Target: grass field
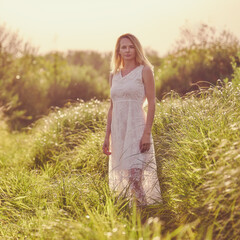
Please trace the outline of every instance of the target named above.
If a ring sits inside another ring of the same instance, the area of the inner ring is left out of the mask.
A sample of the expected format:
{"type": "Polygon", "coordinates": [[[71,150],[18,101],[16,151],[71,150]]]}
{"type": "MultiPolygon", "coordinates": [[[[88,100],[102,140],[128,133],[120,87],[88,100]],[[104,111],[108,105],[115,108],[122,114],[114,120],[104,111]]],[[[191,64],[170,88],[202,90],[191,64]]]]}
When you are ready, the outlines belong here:
{"type": "Polygon", "coordinates": [[[156,240],[185,239],[239,239],[240,233],[240,195],[239,191],[240,179],[240,94],[238,86],[228,83],[223,87],[218,86],[200,94],[190,95],[182,99],[172,92],[163,100],[157,104],[153,133],[158,169],[158,174],[162,192],[163,203],[155,206],[150,206],[141,210],[129,206],[127,201],[123,199],[117,199],[108,189],[107,171],[108,165],[107,158],[101,151],[105,127],[107,110],[109,103],[95,100],[86,103],[80,102],[55,110],[41,119],[30,128],[23,132],[10,133],[2,119],[0,127],[0,235],[1,239],[120,239],[156,240]]]}

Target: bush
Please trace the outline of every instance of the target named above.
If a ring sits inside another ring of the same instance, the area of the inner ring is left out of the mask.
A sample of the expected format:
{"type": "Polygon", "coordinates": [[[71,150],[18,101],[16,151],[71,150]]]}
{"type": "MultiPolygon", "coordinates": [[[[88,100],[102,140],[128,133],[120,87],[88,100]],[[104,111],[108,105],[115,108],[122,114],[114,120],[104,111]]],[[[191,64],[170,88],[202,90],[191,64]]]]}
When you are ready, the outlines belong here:
{"type": "MultiPolygon", "coordinates": [[[[19,68],[19,63],[18,59],[25,55],[29,56],[35,53],[35,49],[30,46],[26,43],[19,37],[17,33],[13,33],[8,30],[5,25],[0,25],[0,80],[0,105],[3,106],[3,113],[12,129],[18,128],[18,119],[26,118],[26,109],[21,108],[22,103],[19,95],[17,91],[21,88],[22,81],[20,81],[19,68]]],[[[29,61],[23,58],[22,67],[27,68],[29,65],[29,61]]]]}
{"type": "Polygon", "coordinates": [[[204,24],[202,24],[197,30],[195,34],[193,30],[187,28],[183,28],[181,38],[177,43],[174,50],[166,56],[163,63],[157,72],[157,76],[160,80],[161,84],[157,86],[157,97],[160,99],[171,90],[174,90],[180,94],[185,94],[194,83],[202,83],[206,82],[215,85],[218,79],[230,78],[233,72],[232,63],[231,65],[232,59],[238,59],[237,55],[240,48],[239,40],[230,33],[225,30],[217,34],[215,29],[204,24]]]}
{"type": "MultiPolygon", "coordinates": [[[[42,167],[48,163],[57,163],[61,158],[64,162],[65,154],[68,154],[81,144],[87,147],[87,142],[84,144],[85,139],[91,140],[92,143],[94,139],[100,140],[98,136],[105,127],[106,111],[105,104],[96,100],[92,100],[86,103],[82,102],[74,104],[73,106],[67,107],[61,110],[56,109],[56,110],[37,122],[33,131],[36,137],[31,152],[35,167],[42,167]]],[[[74,159],[79,162],[87,160],[85,159],[78,159],[76,151],[74,159]]],[[[96,148],[96,143],[95,143],[90,151],[92,151],[95,146],[96,148]]],[[[81,163],[76,163],[80,168],[81,163]]],[[[97,155],[95,155],[95,161],[97,161],[97,155]]],[[[97,150],[101,151],[101,148],[97,150]]]]}
{"type": "MultiPolygon", "coordinates": [[[[81,99],[85,101],[95,98],[102,100],[109,96],[108,85],[108,80],[103,77],[93,66],[87,65],[78,66],[69,64],[64,54],[60,52],[50,53],[43,56],[36,55],[35,50],[22,41],[18,35],[7,30],[5,26],[0,26],[0,91],[0,102],[4,116],[11,130],[19,130],[28,126],[44,115],[48,114],[50,108],[55,106],[62,107],[67,103],[81,99]]],[[[103,70],[107,65],[104,64],[99,69],[103,70]]],[[[98,55],[93,52],[91,58],[98,55]]]]}
{"type": "Polygon", "coordinates": [[[106,79],[110,78],[109,77],[110,67],[111,55],[112,54],[108,52],[103,54],[93,51],[68,51],[66,58],[69,64],[69,65],[80,66],[86,65],[90,66],[97,71],[99,75],[106,79]]]}

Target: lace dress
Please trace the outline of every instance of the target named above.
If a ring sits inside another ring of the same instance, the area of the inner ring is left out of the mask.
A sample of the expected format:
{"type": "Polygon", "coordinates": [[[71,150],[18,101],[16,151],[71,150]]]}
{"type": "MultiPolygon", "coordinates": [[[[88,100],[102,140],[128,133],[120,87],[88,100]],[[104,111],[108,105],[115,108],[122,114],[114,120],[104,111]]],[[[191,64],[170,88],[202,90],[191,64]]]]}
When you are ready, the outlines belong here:
{"type": "Polygon", "coordinates": [[[144,153],[140,152],[139,144],[144,130],[146,118],[145,113],[143,110],[143,105],[146,98],[145,95],[144,85],[142,81],[142,71],[144,66],[140,65],[122,78],[121,70],[112,77],[111,97],[113,104],[111,130],[111,153],[109,160],[109,185],[112,190],[123,196],[130,198],[130,200],[135,199],[139,205],[146,205],[155,203],[161,201],[161,196],[157,172],[152,135],[151,138],[151,146],[149,151],[144,153]]]}

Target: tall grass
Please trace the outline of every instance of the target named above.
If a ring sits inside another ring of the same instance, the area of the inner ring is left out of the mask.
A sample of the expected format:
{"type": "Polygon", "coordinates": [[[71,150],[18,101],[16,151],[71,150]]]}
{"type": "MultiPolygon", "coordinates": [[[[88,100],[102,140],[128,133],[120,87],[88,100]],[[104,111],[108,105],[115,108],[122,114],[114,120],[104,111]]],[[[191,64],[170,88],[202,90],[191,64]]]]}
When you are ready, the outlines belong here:
{"type": "Polygon", "coordinates": [[[108,102],[101,102],[94,100],[85,103],[79,102],[61,109],[56,109],[51,113],[37,122],[28,133],[16,134],[10,134],[5,126],[0,128],[2,138],[0,144],[0,233],[1,239],[137,239],[238,239],[240,226],[239,216],[240,204],[239,188],[240,170],[239,164],[240,156],[239,148],[240,138],[240,99],[239,88],[237,84],[226,83],[224,87],[219,86],[197,95],[190,95],[184,99],[172,92],[162,101],[157,103],[156,115],[153,129],[159,178],[162,191],[163,204],[140,209],[129,206],[126,199],[120,199],[109,191],[108,186],[107,165],[107,157],[102,154],[101,147],[104,135],[108,102]]]}
{"type": "MultiPolygon", "coordinates": [[[[31,150],[35,166],[44,166],[45,163],[50,162],[57,162],[61,156],[63,162],[64,158],[66,161],[70,158],[65,156],[65,153],[74,155],[77,162],[80,163],[78,158],[84,155],[88,155],[87,144],[94,143],[95,147],[99,147],[104,126],[104,120],[106,117],[106,106],[97,100],[93,100],[87,103],[81,102],[66,108],[62,110],[57,107],[49,116],[42,119],[37,122],[33,130],[35,136],[35,140],[31,150]],[[75,152],[75,148],[80,146],[82,148],[75,152]]],[[[71,166],[73,163],[73,159],[71,159],[71,166]]]]}
{"type": "Polygon", "coordinates": [[[232,87],[232,83],[228,83],[225,87],[214,87],[197,98],[193,96],[185,99],[182,99],[173,94],[167,100],[160,103],[155,123],[154,130],[156,138],[156,147],[161,173],[163,193],[167,208],[173,213],[180,223],[185,223],[199,219],[198,234],[198,239],[206,238],[206,234],[213,235],[215,239],[238,239],[240,226],[239,215],[240,206],[239,197],[239,180],[240,175],[239,154],[240,133],[239,129],[240,123],[240,101],[239,87],[232,87]]]}

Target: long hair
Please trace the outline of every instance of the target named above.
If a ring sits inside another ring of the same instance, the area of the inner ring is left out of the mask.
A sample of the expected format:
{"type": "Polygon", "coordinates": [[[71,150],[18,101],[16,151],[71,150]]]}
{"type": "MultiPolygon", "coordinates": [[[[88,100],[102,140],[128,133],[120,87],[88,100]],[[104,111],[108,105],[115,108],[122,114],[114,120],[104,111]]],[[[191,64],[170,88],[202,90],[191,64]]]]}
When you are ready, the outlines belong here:
{"type": "Polygon", "coordinates": [[[139,65],[148,65],[153,71],[153,67],[152,65],[149,61],[145,55],[144,51],[140,42],[135,36],[129,33],[125,33],[127,34],[124,34],[119,37],[118,38],[116,43],[114,52],[113,53],[111,65],[111,69],[113,74],[117,73],[124,65],[124,64],[123,60],[119,52],[120,50],[120,41],[124,38],[126,38],[130,40],[134,46],[136,53],[136,63],[139,65]]]}

